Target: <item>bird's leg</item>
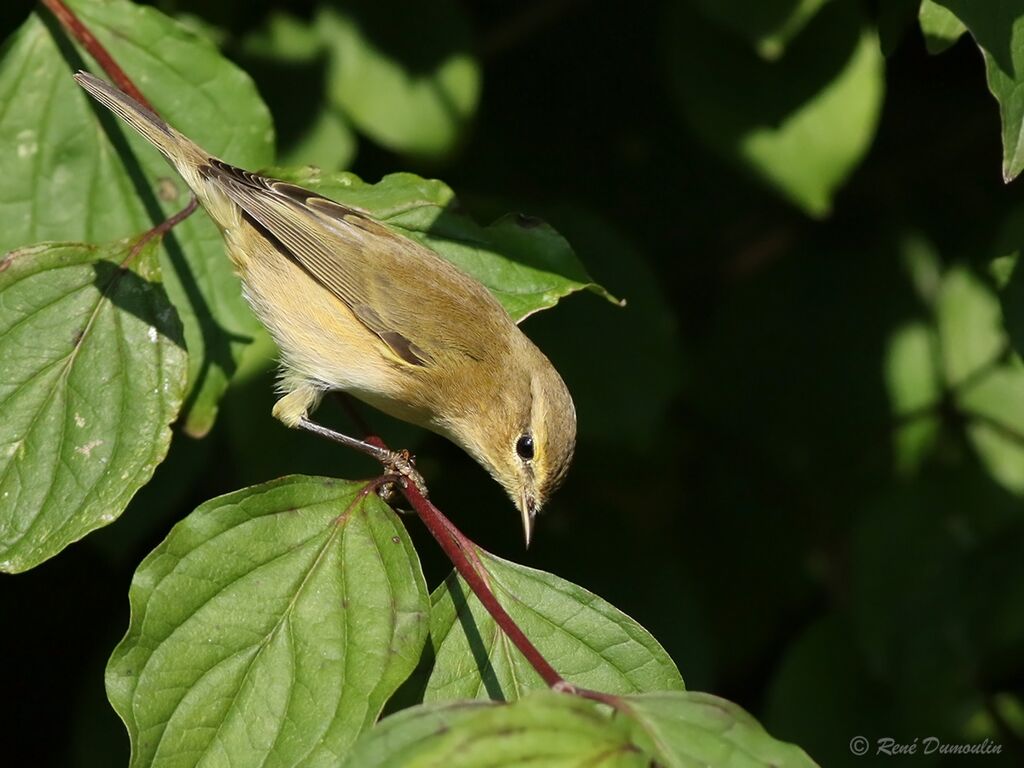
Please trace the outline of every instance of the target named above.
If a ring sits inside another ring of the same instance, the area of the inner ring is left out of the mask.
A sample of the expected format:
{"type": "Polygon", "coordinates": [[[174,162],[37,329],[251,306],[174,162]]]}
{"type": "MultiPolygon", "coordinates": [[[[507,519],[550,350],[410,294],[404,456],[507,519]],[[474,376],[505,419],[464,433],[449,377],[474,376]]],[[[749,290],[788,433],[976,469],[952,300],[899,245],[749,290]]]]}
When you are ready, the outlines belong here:
{"type": "MultiPolygon", "coordinates": [[[[422,492],[426,491],[425,480],[415,468],[414,458],[406,449],[396,451],[379,447],[373,444],[344,434],[318,424],[302,416],[295,426],[364,453],[380,462],[388,473],[398,475],[409,480],[422,492]]],[[[392,484],[386,484],[383,488],[385,498],[389,498],[393,491],[392,484]]]]}
{"type": "MultiPolygon", "coordinates": [[[[379,461],[388,473],[395,474],[407,479],[425,494],[426,484],[414,465],[414,459],[407,450],[394,451],[367,441],[354,438],[311,421],[306,414],[318,404],[323,392],[307,384],[296,386],[274,405],[273,415],[288,426],[303,429],[364,453],[379,461]]],[[[384,497],[389,498],[393,490],[389,484],[382,487],[384,497]]]]}

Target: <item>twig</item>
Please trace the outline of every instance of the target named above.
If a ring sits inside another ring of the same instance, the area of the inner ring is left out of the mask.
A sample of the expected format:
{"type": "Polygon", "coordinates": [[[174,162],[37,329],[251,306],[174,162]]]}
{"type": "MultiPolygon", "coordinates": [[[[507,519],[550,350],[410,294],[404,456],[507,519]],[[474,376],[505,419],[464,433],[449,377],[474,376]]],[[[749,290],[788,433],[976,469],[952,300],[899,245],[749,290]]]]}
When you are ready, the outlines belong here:
{"type": "MultiPolygon", "coordinates": [[[[52,13],[70,37],[77,41],[90,54],[113,81],[117,87],[154,113],[159,114],[102,44],[62,0],[39,0],[52,13]]],[[[198,200],[193,192],[190,200],[184,208],[145,232],[134,245],[122,265],[131,262],[148,242],[155,237],[161,238],[175,226],[193,213],[198,207],[198,200]]]]}
{"type": "Polygon", "coordinates": [[[80,44],[96,61],[119,88],[144,106],[156,113],[152,106],[105,48],[67,6],[62,0],[41,0],[41,2],[54,16],[70,36],[80,44]]]}
{"type": "Polygon", "coordinates": [[[162,222],[148,230],[137,240],[122,265],[132,261],[149,241],[155,237],[162,237],[175,226],[193,213],[198,208],[198,200],[193,193],[188,203],[183,209],[169,217],[162,222]]]}
{"type": "Polygon", "coordinates": [[[470,556],[476,557],[475,546],[434,504],[424,497],[417,487],[403,478],[400,488],[403,494],[463,578],[501,629],[522,654],[548,686],[565,692],[576,692],[576,688],[563,679],[529,639],[500,603],[486,582],[479,568],[470,562],[470,556]]]}

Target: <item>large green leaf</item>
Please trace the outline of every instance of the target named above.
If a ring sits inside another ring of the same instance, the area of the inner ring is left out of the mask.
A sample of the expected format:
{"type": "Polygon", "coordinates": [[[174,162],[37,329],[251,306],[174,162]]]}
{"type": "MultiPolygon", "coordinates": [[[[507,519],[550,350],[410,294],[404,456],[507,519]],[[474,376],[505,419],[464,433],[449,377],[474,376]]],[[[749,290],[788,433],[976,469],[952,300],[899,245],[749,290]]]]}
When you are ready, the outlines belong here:
{"type": "Polygon", "coordinates": [[[170,440],[170,426],[181,405],[185,382],[186,360],[179,321],[162,288],[154,245],[149,245],[123,268],[133,243],[121,242],[102,248],[85,244],[51,244],[9,252],[0,263],[0,571],[22,571],[34,566],[90,532],[115,520],[166,454],[170,440]]]}
{"type": "Polygon", "coordinates": [[[834,0],[821,9],[778,61],[766,62],[729,35],[701,19],[683,3],[671,3],[666,32],[668,63],[681,111],[697,135],[713,149],[750,171],[812,216],[827,215],[835,191],[857,165],[872,141],[880,112],[884,87],[883,61],[875,32],[866,25],[856,5],[848,0],[834,0]]]}
{"type": "MultiPolygon", "coordinates": [[[[655,639],[635,621],[589,591],[553,575],[510,562],[477,549],[488,582],[503,606],[560,674],[575,685],[616,694],[662,690],[682,690],[684,684],[675,665],[655,639]]],[[[529,690],[544,687],[543,682],[462,581],[453,574],[432,595],[431,638],[435,660],[424,695],[425,700],[448,700],[466,698],[517,699],[529,690]]]]}
{"type": "Polygon", "coordinates": [[[316,23],[331,54],[327,85],[329,97],[360,130],[385,147],[415,156],[438,157],[451,151],[462,136],[477,105],[480,87],[479,67],[473,53],[468,25],[458,5],[451,0],[420,4],[405,4],[401,9],[368,0],[328,4],[320,9],[316,23]]]}
{"type": "Polygon", "coordinates": [[[363,736],[342,765],[346,768],[445,766],[452,768],[475,768],[528,765],[540,768],[599,766],[662,766],[672,768],[811,768],[815,765],[799,747],[772,739],[752,717],[735,705],[705,693],[668,692],[624,697],[617,702],[617,712],[579,697],[547,691],[536,691],[512,704],[449,703],[421,705],[390,717],[363,736]]]}
{"type": "Polygon", "coordinates": [[[128,728],[133,747],[132,766],[194,765],[204,760],[236,764],[335,765],[362,730],[374,722],[387,698],[414,668],[426,636],[428,601],[425,584],[411,543],[397,516],[362,483],[292,476],[221,497],[204,504],[173,529],[165,541],[144,560],[134,577],[130,593],[132,619],[127,635],[115,651],[107,670],[108,697],[128,728]]]}
{"type": "MultiPolygon", "coordinates": [[[[44,240],[104,242],[140,233],[187,203],[186,187],[156,151],[89,99],[70,77],[75,69],[86,64],[45,11],[32,14],[5,46],[0,64],[0,143],[11,149],[0,155],[0,252],[44,240]]],[[[248,77],[224,58],[211,45],[153,9],[121,0],[74,0],[69,4],[165,117],[211,152],[245,167],[268,165],[273,136],[269,115],[248,77]]],[[[225,255],[217,229],[202,212],[179,225],[165,241],[161,259],[167,292],[182,318],[189,355],[190,394],[187,399],[186,429],[193,434],[206,433],[215,418],[216,404],[251,337],[262,331],[241,297],[238,282],[225,255]]]]}
{"type": "Polygon", "coordinates": [[[934,0],[937,4],[946,8],[966,26],[980,48],[984,57],[989,89],[999,104],[1002,127],[1003,151],[1002,175],[1006,182],[1013,180],[1024,168],[1024,0],[1002,0],[998,2],[978,2],[974,0],[934,0]]]}
{"type": "Polygon", "coordinates": [[[306,187],[337,201],[363,210],[402,233],[419,241],[486,286],[517,322],[537,311],[554,306],[561,297],[586,288],[615,302],[615,298],[589,277],[570,246],[554,229],[539,219],[512,213],[487,226],[481,226],[460,211],[453,191],[441,181],[422,178],[412,173],[392,173],[376,184],[367,184],[351,173],[324,174],[314,168],[276,168],[269,171],[272,175],[306,187]]]}
{"type": "Polygon", "coordinates": [[[474,768],[530,765],[539,768],[584,768],[588,766],[645,768],[651,764],[631,740],[628,724],[599,710],[593,703],[577,697],[545,691],[535,691],[527,698],[513,704],[501,705],[463,702],[412,708],[384,720],[361,740],[347,757],[343,768],[371,768],[397,766],[404,768],[423,768],[443,765],[449,768],[474,768]]]}

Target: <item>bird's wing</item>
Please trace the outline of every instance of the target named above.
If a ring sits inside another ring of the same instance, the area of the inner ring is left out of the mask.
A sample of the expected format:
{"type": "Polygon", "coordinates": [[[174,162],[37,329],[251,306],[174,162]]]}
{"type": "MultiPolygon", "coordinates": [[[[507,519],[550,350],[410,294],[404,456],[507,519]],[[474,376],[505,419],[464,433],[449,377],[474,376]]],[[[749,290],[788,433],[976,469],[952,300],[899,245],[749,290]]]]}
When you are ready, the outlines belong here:
{"type": "Polygon", "coordinates": [[[214,161],[201,172],[217,184],[284,253],[345,304],[366,327],[378,336],[400,359],[411,365],[428,366],[438,362],[436,357],[453,354],[478,358],[478,352],[461,331],[467,323],[480,323],[473,310],[483,288],[422,245],[401,236],[361,212],[319,196],[295,185],[254,174],[214,161]],[[448,323],[425,322],[424,308],[448,318],[448,323]]]}

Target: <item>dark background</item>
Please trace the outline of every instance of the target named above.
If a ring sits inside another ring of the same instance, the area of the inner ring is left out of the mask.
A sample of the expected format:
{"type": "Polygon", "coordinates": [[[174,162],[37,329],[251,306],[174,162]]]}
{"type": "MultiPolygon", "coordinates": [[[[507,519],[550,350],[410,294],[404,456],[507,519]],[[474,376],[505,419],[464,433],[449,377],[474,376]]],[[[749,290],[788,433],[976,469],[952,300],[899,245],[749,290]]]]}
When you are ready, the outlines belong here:
{"type": "MultiPolygon", "coordinates": [[[[458,3],[482,68],[480,105],[460,147],[428,161],[393,153],[362,137],[351,169],[369,182],[400,169],[442,178],[483,221],[510,209],[543,216],[568,238],[594,277],[629,302],[623,310],[583,293],[525,322],[524,328],[553,359],[577,399],[581,436],[571,476],[538,524],[533,548],[523,552],[517,513],[485,474],[450,444],[380,419],[376,423],[390,443],[414,446],[437,502],[467,534],[497,554],[553,572],[599,594],[643,623],[674,657],[689,688],[724,695],[753,712],[775,736],[797,742],[824,766],[872,764],[849,754],[851,737],[1000,742],[1002,758],[904,758],[915,765],[1024,765],[1024,618],[1021,501],[994,478],[969,437],[973,422],[946,396],[933,409],[939,436],[913,471],[898,471],[893,408],[883,369],[891,336],[907,319],[929,318],[906,267],[908,243],[926,244],[942,268],[961,264],[985,284],[1003,225],[1021,199],[1020,183],[1001,183],[998,107],[986,89],[982,57],[968,37],[940,56],[929,56],[914,24],[885,63],[885,104],[871,149],[837,195],[829,218],[813,220],[696,138],[684,119],[666,60],[673,43],[665,2],[458,3]]],[[[120,520],[30,573],[5,579],[0,594],[8,702],[3,753],[33,755],[33,765],[118,765],[127,759],[127,740],[103,693],[102,667],[128,623],[127,592],[133,569],[176,520],[215,495],[290,472],[367,475],[374,467],[312,437],[291,434],[269,417],[274,376],[268,371],[229,392],[214,432],[202,442],[178,434],[168,459],[120,520]]],[[[224,52],[253,74],[279,125],[281,150],[301,135],[317,98],[311,73],[248,54],[244,42],[275,6],[307,18],[311,3],[167,1],[163,10],[193,14],[220,34],[224,52]]],[[[448,570],[418,522],[408,521],[432,587],[448,570]]],[[[6,36],[29,9],[7,10],[6,36]]],[[[325,420],[344,426],[344,417],[327,403],[325,420]]],[[[416,57],[415,34],[396,57],[416,57]]]]}

